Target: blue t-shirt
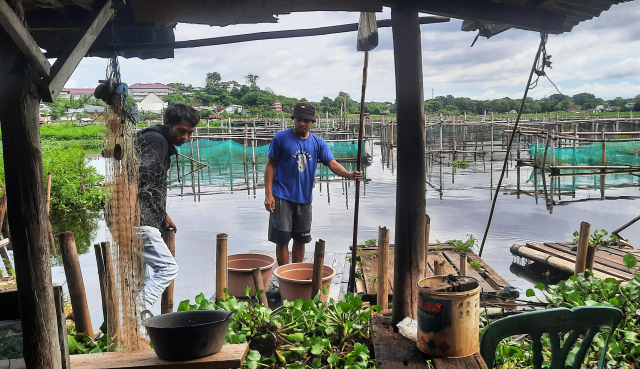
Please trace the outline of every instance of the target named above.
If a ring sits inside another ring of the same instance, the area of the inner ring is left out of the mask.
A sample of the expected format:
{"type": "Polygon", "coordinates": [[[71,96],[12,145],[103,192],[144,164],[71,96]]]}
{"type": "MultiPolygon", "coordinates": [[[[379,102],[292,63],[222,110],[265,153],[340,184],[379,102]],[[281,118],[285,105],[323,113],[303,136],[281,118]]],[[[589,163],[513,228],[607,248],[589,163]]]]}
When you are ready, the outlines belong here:
{"type": "Polygon", "coordinates": [[[302,204],[312,204],[312,190],[318,161],[326,165],[334,159],[326,142],[321,138],[309,132],[309,138],[303,139],[296,136],[292,128],[278,132],[273,138],[269,149],[268,156],[277,161],[272,191],[273,196],[292,202],[302,204]]]}

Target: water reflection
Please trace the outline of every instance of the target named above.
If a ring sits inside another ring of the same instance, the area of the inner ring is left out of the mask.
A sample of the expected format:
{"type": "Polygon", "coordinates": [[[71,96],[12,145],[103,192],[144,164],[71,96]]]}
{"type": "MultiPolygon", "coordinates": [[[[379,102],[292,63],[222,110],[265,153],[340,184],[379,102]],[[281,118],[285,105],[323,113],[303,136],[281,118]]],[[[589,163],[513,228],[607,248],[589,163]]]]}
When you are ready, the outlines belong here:
{"type": "MultiPolygon", "coordinates": [[[[88,252],[98,228],[98,222],[104,219],[102,211],[89,210],[85,211],[58,213],[51,214],[51,223],[54,236],[63,232],[74,232],[76,247],[79,254],[84,254],[88,252]]],[[[60,254],[59,247],[58,248],[58,254],[60,254]]]]}

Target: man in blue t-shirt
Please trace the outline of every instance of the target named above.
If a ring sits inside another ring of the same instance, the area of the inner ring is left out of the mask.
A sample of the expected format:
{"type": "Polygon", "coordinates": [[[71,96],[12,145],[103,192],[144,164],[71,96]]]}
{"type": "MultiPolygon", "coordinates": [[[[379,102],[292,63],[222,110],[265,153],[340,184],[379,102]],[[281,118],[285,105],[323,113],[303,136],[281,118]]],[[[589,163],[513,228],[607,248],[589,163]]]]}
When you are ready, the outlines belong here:
{"type": "Polygon", "coordinates": [[[326,142],[321,138],[309,132],[313,122],[315,122],[315,107],[308,103],[297,103],[291,117],[294,121],[294,127],[277,133],[272,140],[268,155],[268,160],[265,170],[265,209],[270,212],[268,239],[276,244],[276,253],[279,266],[288,264],[289,260],[288,242],[293,237],[292,258],[293,263],[303,262],[305,244],[311,241],[311,216],[312,190],[318,160],[335,174],[351,180],[362,180],[362,171],[349,172],[335,160],[326,142]]]}

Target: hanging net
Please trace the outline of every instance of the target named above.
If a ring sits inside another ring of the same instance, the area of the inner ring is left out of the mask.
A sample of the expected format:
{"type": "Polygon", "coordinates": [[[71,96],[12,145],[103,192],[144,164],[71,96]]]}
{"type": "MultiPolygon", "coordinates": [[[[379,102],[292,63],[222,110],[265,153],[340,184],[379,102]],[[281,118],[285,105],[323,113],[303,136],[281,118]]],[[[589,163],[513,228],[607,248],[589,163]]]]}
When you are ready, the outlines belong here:
{"type": "MultiPolygon", "coordinates": [[[[598,165],[602,165],[603,153],[603,143],[599,142],[595,142],[585,146],[577,147],[555,148],[553,154],[553,163],[552,158],[551,147],[547,149],[546,164],[551,165],[576,165],[574,166],[587,165],[591,166],[598,165]]],[[[631,165],[640,165],[640,142],[606,142],[606,165],[616,166],[631,165]]],[[[538,144],[537,151],[535,145],[528,144],[532,157],[535,157],[536,164],[542,165],[544,158],[545,144],[538,144]]]]}
{"type": "MultiPolygon", "coordinates": [[[[123,350],[140,350],[139,344],[141,336],[137,317],[142,307],[144,280],[144,261],[142,257],[142,244],[137,228],[140,223],[140,211],[138,203],[138,189],[139,163],[134,146],[134,130],[135,112],[125,106],[126,92],[111,99],[105,122],[107,127],[104,152],[108,153],[106,161],[106,181],[109,185],[107,206],[105,210],[105,218],[111,234],[112,240],[110,249],[117,292],[117,299],[112,306],[106,306],[107,312],[107,333],[116,339],[123,350]]],[[[115,84],[120,84],[120,79],[117,58],[110,59],[107,78],[111,78],[115,84]]]]}

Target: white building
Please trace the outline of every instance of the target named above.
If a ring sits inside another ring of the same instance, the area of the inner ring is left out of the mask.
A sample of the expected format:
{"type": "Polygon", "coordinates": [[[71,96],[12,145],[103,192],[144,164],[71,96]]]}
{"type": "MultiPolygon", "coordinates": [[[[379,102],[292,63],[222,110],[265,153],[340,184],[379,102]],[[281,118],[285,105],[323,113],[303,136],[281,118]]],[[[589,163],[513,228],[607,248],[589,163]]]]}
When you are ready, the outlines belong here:
{"type": "Polygon", "coordinates": [[[218,84],[222,87],[226,88],[228,92],[230,92],[234,89],[241,89],[242,85],[238,83],[235,81],[231,81],[227,82],[221,82],[218,84]]]}
{"type": "Polygon", "coordinates": [[[161,98],[171,93],[179,91],[172,87],[159,83],[144,84],[140,83],[136,83],[128,87],[128,92],[136,102],[140,102],[146,97],[152,93],[161,98]]]}
{"type": "Polygon", "coordinates": [[[242,112],[242,106],[240,105],[230,105],[225,108],[225,110],[226,112],[231,113],[238,113],[242,112]]]}
{"type": "Polygon", "coordinates": [[[168,104],[165,102],[158,96],[154,93],[150,93],[139,102],[136,103],[137,107],[140,112],[152,112],[158,114],[162,114],[163,110],[166,109],[168,104]]]}

